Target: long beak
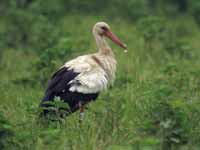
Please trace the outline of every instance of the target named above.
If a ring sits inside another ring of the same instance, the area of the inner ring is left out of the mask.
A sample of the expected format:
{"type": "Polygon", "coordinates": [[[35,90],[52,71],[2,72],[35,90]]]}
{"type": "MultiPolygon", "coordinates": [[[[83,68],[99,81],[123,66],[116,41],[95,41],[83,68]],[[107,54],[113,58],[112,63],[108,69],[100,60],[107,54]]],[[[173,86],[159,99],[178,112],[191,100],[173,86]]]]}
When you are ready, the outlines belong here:
{"type": "Polygon", "coordinates": [[[122,41],[121,43],[121,41],[118,37],[109,30],[106,30],[104,34],[106,35],[104,36],[107,36],[109,38],[115,43],[121,47],[125,49],[127,49],[126,43],[125,45],[122,41]]]}

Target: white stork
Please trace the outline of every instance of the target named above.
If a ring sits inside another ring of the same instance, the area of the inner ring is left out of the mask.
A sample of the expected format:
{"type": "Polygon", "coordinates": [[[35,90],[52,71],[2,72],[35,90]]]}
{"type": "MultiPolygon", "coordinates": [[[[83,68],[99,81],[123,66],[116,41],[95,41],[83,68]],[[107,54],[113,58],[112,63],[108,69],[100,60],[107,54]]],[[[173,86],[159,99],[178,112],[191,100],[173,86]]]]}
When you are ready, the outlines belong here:
{"type": "MultiPolygon", "coordinates": [[[[126,45],[119,40],[111,31],[109,25],[104,22],[97,22],[94,26],[92,31],[98,48],[98,52],[96,53],[80,56],[65,63],[58,71],[54,73],[49,82],[45,94],[44,98],[42,99],[41,106],[46,106],[43,102],[49,101],[53,101],[55,97],[58,97],[68,104],[70,108],[69,112],[74,112],[80,109],[80,120],[84,119],[83,118],[84,112],[84,106],[89,102],[96,99],[101,91],[105,90],[110,85],[112,85],[115,79],[116,65],[117,63],[114,54],[104,38],[106,37],[110,38],[113,42],[126,50],[126,45]]],[[[43,112],[46,113],[48,112],[43,112]]]]}

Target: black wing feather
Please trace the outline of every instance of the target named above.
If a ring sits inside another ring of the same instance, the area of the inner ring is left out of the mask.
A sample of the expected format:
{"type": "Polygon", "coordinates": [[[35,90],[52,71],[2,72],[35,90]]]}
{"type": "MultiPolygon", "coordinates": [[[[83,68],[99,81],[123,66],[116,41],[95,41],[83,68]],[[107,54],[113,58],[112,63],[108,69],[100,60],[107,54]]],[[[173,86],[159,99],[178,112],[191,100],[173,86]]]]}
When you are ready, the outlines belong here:
{"type": "Polygon", "coordinates": [[[43,101],[48,101],[53,100],[55,96],[56,96],[64,90],[68,90],[68,89],[70,85],[67,84],[76,77],[79,73],[74,72],[73,70],[70,70],[66,67],[64,67],[62,68],[53,74],[50,80],[49,81],[47,89],[45,93],[45,97],[44,95],[43,101]]]}
{"type": "MultiPolygon", "coordinates": [[[[89,102],[89,101],[94,100],[98,97],[99,93],[94,93],[86,94],[77,92],[73,92],[69,91],[70,86],[68,83],[76,77],[79,73],[77,73],[70,69],[66,67],[63,67],[53,74],[50,80],[49,81],[48,86],[45,92],[45,95],[42,101],[40,106],[44,107],[48,107],[50,105],[43,103],[46,101],[53,101],[55,97],[56,96],[60,97],[64,102],[68,103],[70,108],[70,112],[74,112],[79,109],[78,105],[79,101],[82,101],[83,105],[84,105],[89,102]]],[[[44,111],[44,114],[48,113],[48,111],[44,111]]],[[[80,84],[78,83],[77,83],[75,84],[80,84]]]]}

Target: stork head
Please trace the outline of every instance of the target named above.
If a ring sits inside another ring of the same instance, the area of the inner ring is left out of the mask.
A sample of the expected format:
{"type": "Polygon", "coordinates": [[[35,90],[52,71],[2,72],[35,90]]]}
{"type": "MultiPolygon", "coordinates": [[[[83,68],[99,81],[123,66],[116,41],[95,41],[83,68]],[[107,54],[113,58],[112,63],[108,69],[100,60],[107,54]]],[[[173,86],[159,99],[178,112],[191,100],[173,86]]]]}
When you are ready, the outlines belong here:
{"type": "Polygon", "coordinates": [[[112,32],[108,24],[104,22],[98,22],[94,25],[93,29],[93,33],[94,35],[98,35],[102,37],[105,36],[109,38],[115,43],[121,47],[125,49],[127,49],[126,43],[125,45],[122,41],[121,43],[121,40],[113,33],[112,32]]]}

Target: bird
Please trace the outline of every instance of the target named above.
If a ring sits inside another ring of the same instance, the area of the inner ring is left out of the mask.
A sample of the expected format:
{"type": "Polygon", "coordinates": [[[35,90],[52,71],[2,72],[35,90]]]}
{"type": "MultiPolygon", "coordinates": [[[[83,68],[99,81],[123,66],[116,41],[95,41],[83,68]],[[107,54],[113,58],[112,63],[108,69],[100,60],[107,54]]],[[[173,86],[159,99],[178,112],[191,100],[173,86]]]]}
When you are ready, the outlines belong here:
{"type": "MultiPolygon", "coordinates": [[[[66,103],[68,104],[69,108],[68,112],[73,113],[80,109],[80,120],[83,120],[86,104],[92,101],[95,101],[101,92],[105,90],[114,83],[116,71],[116,67],[117,63],[114,53],[105,39],[107,38],[111,39],[117,45],[124,49],[124,52],[127,52],[127,46],[112,32],[110,27],[107,23],[103,22],[97,22],[94,26],[92,30],[93,35],[95,39],[98,51],[95,53],[79,56],[67,62],[54,73],[51,77],[49,81],[43,98],[40,104],[41,107],[45,107],[48,106],[44,103],[51,101],[54,101],[55,97],[58,97],[66,103]]],[[[44,110],[43,114],[47,114],[49,112],[46,110],[44,110]]]]}

